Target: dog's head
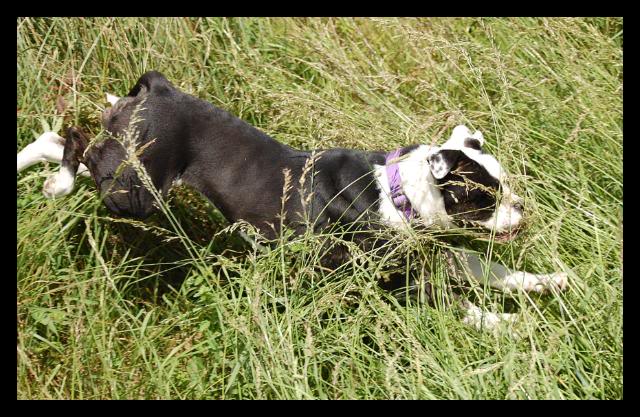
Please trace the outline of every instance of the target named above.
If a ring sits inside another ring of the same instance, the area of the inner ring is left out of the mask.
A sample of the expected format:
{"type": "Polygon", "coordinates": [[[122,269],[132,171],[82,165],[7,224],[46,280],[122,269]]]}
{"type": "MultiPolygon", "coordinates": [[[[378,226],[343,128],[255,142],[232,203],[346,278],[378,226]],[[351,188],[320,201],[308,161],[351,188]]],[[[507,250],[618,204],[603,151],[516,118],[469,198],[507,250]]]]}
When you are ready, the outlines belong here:
{"type": "Polygon", "coordinates": [[[432,147],[428,153],[427,162],[438,187],[441,191],[447,216],[455,223],[462,225],[472,224],[495,232],[497,238],[505,240],[514,237],[523,217],[523,199],[512,192],[507,183],[506,172],[495,158],[483,151],[484,139],[480,131],[473,133],[464,125],[459,125],[454,129],[450,138],[440,147],[432,147]]]}

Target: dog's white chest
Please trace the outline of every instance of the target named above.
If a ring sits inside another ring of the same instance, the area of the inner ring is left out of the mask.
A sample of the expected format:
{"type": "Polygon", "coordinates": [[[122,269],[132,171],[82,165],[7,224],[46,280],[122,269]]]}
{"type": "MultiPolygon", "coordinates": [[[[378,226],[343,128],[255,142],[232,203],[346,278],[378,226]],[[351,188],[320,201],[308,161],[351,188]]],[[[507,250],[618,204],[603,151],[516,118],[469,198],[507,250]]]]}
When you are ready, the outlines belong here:
{"type": "MultiPolygon", "coordinates": [[[[398,164],[402,189],[411,203],[413,208],[419,215],[416,220],[428,227],[433,226],[447,227],[449,222],[440,190],[436,187],[434,179],[430,172],[426,159],[429,147],[425,145],[421,145],[398,164]]],[[[379,214],[382,222],[394,228],[409,228],[409,223],[402,212],[396,208],[390,195],[390,188],[385,166],[375,165],[375,175],[380,193],[380,199],[379,214]]]]}

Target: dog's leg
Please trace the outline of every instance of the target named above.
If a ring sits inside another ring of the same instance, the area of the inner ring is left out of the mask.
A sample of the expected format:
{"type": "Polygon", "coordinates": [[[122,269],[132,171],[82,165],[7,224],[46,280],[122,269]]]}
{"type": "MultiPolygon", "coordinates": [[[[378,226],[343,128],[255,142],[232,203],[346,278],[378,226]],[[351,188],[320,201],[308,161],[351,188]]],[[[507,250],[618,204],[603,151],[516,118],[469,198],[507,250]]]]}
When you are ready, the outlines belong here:
{"type": "Polygon", "coordinates": [[[485,263],[475,254],[464,251],[456,251],[453,255],[458,264],[464,270],[463,277],[468,280],[474,280],[478,282],[483,282],[487,278],[489,279],[488,283],[493,288],[499,289],[509,293],[516,291],[537,292],[541,293],[553,290],[566,290],[568,283],[568,274],[564,272],[559,272],[547,274],[536,274],[520,271],[513,271],[500,264],[493,262],[485,263]]]}
{"type": "Polygon", "coordinates": [[[475,328],[480,331],[484,330],[495,331],[498,329],[501,324],[512,324],[517,320],[518,316],[516,313],[495,313],[483,310],[468,300],[465,300],[461,302],[465,312],[465,315],[462,322],[475,328]]]}
{"type": "MultiPolygon", "coordinates": [[[[17,173],[39,162],[47,161],[57,163],[62,163],[65,144],[65,139],[53,132],[45,132],[33,142],[21,150],[17,155],[17,173]]],[[[77,174],[85,176],[90,176],[87,168],[84,164],[80,164],[77,174]]]]}
{"type": "Polygon", "coordinates": [[[81,164],[80,162],[89,140],[75,128],[68,128],[67,135],[64,145],[62,158],[60,162],[61,166],[59,171],[53,176],[46,180],[43,189],[43,194],[48,198],[55,198],[69,194],[73,189],[75,182],[75,177],[81,164]]]}
{"type": "Polygon", "coordinates": [[[63,155],[64,143],[65,139],[53,132],[45,132],[33,142],[28,145],[17,154],[17,172],[27,168],[30,166],[43,161],[49,161],[57,163],[61,162],[63,155]]]}

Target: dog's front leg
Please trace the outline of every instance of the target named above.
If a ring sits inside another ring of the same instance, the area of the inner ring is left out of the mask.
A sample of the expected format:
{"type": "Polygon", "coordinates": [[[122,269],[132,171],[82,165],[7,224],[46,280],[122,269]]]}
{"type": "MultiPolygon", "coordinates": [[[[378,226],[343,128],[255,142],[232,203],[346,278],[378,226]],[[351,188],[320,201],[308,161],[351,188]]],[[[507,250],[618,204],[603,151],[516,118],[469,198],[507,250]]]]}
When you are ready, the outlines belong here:
{"type": "Polygon", "coordinates": [[[514,271],[509,269],[504,266],[494,262],[483,262],[478,255],[465,251],[457,251],[451,254],[458,267],[463,270],[462,276],[469,281],[483,282],[487,279],[490,286],[508,293],[517,291],[536,292],[542,293],[554,290],[566,290],[568,283],[568,274],[564,272],[559,272],[547,274],[534,274],[522,271],[514,271]]]}

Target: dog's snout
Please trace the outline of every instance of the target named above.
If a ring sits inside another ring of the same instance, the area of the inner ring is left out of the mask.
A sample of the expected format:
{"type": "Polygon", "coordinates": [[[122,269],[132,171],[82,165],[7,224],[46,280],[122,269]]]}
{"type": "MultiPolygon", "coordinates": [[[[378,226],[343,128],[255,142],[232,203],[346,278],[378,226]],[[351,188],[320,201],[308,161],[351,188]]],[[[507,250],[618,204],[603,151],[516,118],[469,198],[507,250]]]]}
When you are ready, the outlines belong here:
{"type": "Polygon", "coordinates": [[[522,212],[524,211],[524,207],[523,203],[519,201],[513,204],[514,209],[518,210],[518,211],[522,212]]]}

